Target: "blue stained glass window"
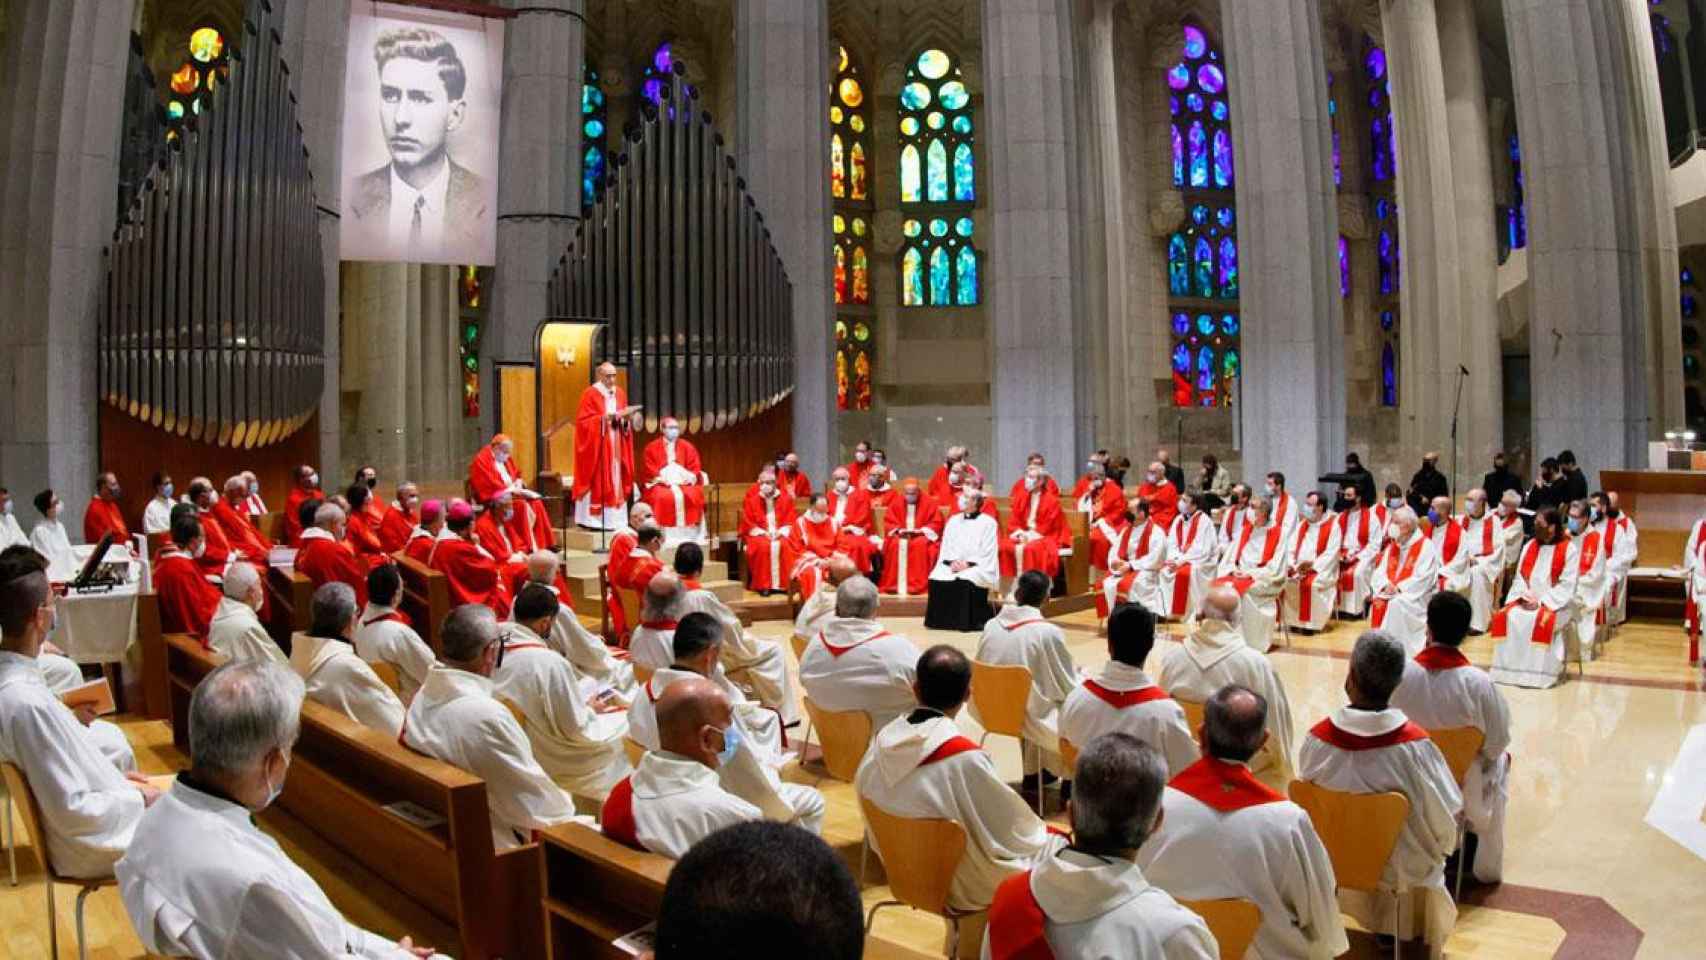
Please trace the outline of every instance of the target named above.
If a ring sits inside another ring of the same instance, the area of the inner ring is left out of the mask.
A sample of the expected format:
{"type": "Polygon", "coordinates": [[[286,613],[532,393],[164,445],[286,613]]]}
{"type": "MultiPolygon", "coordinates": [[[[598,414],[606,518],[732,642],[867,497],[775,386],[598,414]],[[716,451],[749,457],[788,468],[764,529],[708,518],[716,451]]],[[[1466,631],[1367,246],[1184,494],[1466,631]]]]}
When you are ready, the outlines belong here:
{"type": "Polygon", "coordinates": [[[1183,41],[1182,52],[1184,57],[1189,60],[1196,60],[1202,58],[1208,51],[1207,37],[1199,27],[1187,24],[1183,28],[1183,41]]]}
{"type": "Polygon", "coordinates": [[[961,247],[957,255],[957,265],[956,292],[958,305],[969,306],[977,304],[979,295],[977,277],[977,259],[975,251],[969,244],[961,247]]]}
{"type": "Polygon", "coordinates": [[[1229,380],[1239,376],[1240,368],[1240,358],[1238,350],[1230,348],[1223,352],[1223,364],[1222,375],[1224,379],[1229,380]]]}
{"type": "Polygon", "coordinates": [[[1386,310],[1381,312],[1380,317],[1380,325],[1383,331],[1391,331],[1395,326],[1395,313],[1391,310],[1386,310]]]}
{"type": "Polygon", "coordinates": [[[1193,92],[1186,96],[1185,102],[1187,109],[1195,113],[1201,113],[1205,106],[1205,101],[1201,94],[1193,92]]]}
{"type": "Polygon", "coordinates": [[[1187,135],[1187,141],[1189,149],[1190,175],[1190,186],[1195,187],[1209,187],[1209,164],[1206,133],[1201,122],[1193,122],[1187,135]]]}
{"type": "Polygon", "coordinates": [[[583,84],[581,97],[582,129],[582,213],[589,212],[594,202],[605,186],[606,178],[606,114],[605,97],[599,86],[599,76],[596,70],[587,65],[583,69],[583,84]]]}
{"type": "Polygon", "coordinates": [[[1215,406],[1217,390],[1217,371],[1214,352],[1209,346],[1203,346],[1198,349],[1197,360],[1197,375],[1195,385],[1199,394],[1199,401],[1202,406],[1215,406]]]}
{"type": "Polygon", "coordinates": [[[642,71],[641,93],[643,97],[654,105],[661,104],[664,91],[668,84],[674,65],[671,41],[665,40],[656,47],[652,56],[642,71]]]}
{"type": "Polygon", "coordinates": [[[903,306],[920,306],[925,304],[922,256],[917,246],[908,246],[902,258],[902,280],[903,306]]]}
{"type": "Polygon", "coordinates": [[[1193,252],[1193,260],[1196,282],[1196,295],[1205,298],[1210,298],[1216,295],[1212,245],[1206,237],[1198,237],[1193,252]]]}
{"type": "Polygon", "coordinates": [[[1225,89],[1226,83],[1224,73],[1220,67],[1214,64],[1207,64],[1199,68],[1197,75],[1198,85],[1209,94],[1219,94],[1225,89]]]}
{"type": "Polygon", "coordinates": [[[1383,346],[1381,357],[1382,385],[1382,406],[1397,407],[1397,396],[1395,352],[1392,344],[1389,342],[1383,346]]]}
{"type": "Polygon", "coordinates": [[[1680,278],[1682,284],[1694,284],[1694,276],[1693,271],[1689,268],[1685,267],[1681,269],[1680,278]]]}
{"type": "Polygon", "coordinates": [[[1182,91],[1191,86],[1192,74],[1189,68],[1182,64],[1177,64],[1168,72],[1168,83],[1172,89],[1182,91]]]}
{"type": "Polygon", "coordinates": [[[1229,132],[1224,129],[1218,129],[1213,136],[1213,158],[1215,186],[1222,188],[1230,187],[1233,182],[1233,151],[1229,132]]]}
{"type": "Polygon", "coordinates": [[[962,143],[955,147],[953,168],[954,176],[954,197],[955,201],[972,202],[975,196],[973,160],[973,153],[970,144],[962,143]]]}
{"type": "Polygon", "coordinates": [[[1189,347],[1182,342],[1175,345],[1172,360],[1174,370],[1180,373],[1189,373],[1191,356],[1189,347]]]}
{"type": "Polygon", "coordinates": [[[1207,224],[1209,211],[1206,204],[1196,204],[1191,208],[1190,215],[1193,223],[1200,226],[1207,224]]]}
{"type": "Polygon", "coordinates": [[[1680,305],[1682,317],[1692,319],[1697,315],[1697,298],[1692,294],[1683,294],[1680,305]]]}
{"type": "Polygon", "coordinates": [[[1184,152],[1182,136],[1177,124],[1171,127],[1171,148],[1173,168],[1173,180],[1176,185],[1184,185],[1184,152]]]}
{"type": "Polygon", "coordinates": [[[1179,336],[1185,335],[1189,330],[1189,316],[1184,313],[1174,313],[1172,319],[1172,328],[1174,333],[1179,336]]]}
{"type": "Polygon", "coordinates": [[[1211,315],[1205,314],[1200,314],[1196,320],[1196,328],[1199,333],[1205,336],[1212,335],[1216,329],[1215,320],[1211,315]]]}
{"type": "Polygon", "coordinates": [[[930,202],[945,202],[948,198],[948,178],[946,149],[941,139],[936,139],[931,141],[927,151],[926,177],[927,191],[926,199],[930,202]]]}
{"type": "Polygon", "coordinates": [[[1379,290],[1382,295],[1392,295],[1398,291],[1394,256],[1396,245],[1393,232],[1384,228],[1378,236],[1377,247],[1379,262],[1379,290]]]}
{"type": "Polygon", "coordinates": [[[1219,283],[1222,297],[1237,297],[1239,283],[1238,270],[1238,257],[1236,241],[1231,237],[1222,237],[1219,246],[1219,283]]]}
{"type": "Polygon", "coordinates": [[[1175,233],[1169,243],[1169,293],[1175,296],[1186,296],[1190,295],[1188,252],[1187,241],[1182,233],[1175,233]]]}
{"type": "Polygon", "coordinates": [[[1221,332],[1228,336],[1237,336],[1240,330],[1240,322],[1238,317],[1233,314],[1224,314],[1221,319],[1221,332]]]}
{"type": "Polygon", "coordinates": [[[916,54],[907,71],[899,96],[900,202],[909,205],[942,205],[928,210],[910,209],[905,217],[928,223],[930,229],[909,232],[902,245],[903,305],[959,306],[976,304],[980,301],[978,252],[971,242],[972,222],[968,214],[976,198],[972,103],[957,57],[944,50],[932,48],[916,54]],[[908,254],[916,258],[919,288],[928,285],[929,293],[912,298],[905,264],[908,254]]]}
{"type": "Polygon", "coordinates": [[[930,300],[931,305],[952,305],[950,292],[950,261],[945,247],[938,246],[931,251],[929,264],[930,300]]]}
{"type": "Polygon", "coordinates": [[[1211,115],[1215,121],[1225,122],[1229,116],[1229,109],[1225,100],[1217,100],[1213,102],[1211,109],[1211,115]]]}
{"type": "Polygon", "coordinates": [[[1217,221],[1222,228],[1230,228],[1234,225],[1235,213],[1233,208],[1229,206],[1223,206],[1218,209],[1216,215],[1217,221]]]}

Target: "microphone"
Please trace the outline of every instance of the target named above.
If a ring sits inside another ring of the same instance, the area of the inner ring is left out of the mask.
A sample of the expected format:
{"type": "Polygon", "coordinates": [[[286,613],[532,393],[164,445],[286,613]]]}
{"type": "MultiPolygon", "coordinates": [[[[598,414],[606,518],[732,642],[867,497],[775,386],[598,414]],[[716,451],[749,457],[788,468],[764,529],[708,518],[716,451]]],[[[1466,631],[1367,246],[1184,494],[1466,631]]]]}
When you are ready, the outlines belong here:
{"type": "Polygon", "coordinates": [[[1464,376],[1469,376],[1470,372],[1468,368],[1460,363],[1459,368],[1460,374],[1464,376]]]}

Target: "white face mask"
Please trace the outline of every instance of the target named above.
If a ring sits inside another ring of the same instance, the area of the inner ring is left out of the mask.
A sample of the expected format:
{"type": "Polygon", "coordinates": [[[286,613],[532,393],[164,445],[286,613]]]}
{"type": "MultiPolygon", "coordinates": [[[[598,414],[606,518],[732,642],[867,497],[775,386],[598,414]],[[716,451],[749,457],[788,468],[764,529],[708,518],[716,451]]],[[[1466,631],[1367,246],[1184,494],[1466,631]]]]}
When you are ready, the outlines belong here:
{"type": "Polygon", "coordinates": [[[865,463],[868,459],[868,454],[864,451],[855,451],[854,456],[855,463],[865,463]]]}
{"type": "Polygon", "coordinates": [[[320,484],[320,478],[317,472],[310,474],[308,479],[308,483],[311,488],[318,488],[320,484]]]}
{"type": "Polygon", "coordinates": [[[776,488],[773,484],[767,483],[760,486],[760,492],[762,497],[769,498],[774,497],[776,488]]]}
{"type": "Polygon", "coordinates": [[[277,786],[273,786],[270,776],[267,777],[267,788],[268,792],[267,797],[261,808],[263,810],[269,808],[283,792],[285,778],[281,778],[277,786]]]}
{"type": "Polygon", "coordinates": [[[1402,541],[1402,534],[1400,526],[1396,524],[1389,524],[1387,531],[1388,536],[1390,539],[1402,541]]]}
{"type": "Polygon", "coordinates": [[[514,508],[511,506],[505,506],[501,512],[502,519],[507,522],[513,518],[514,512],[514,508]]]}
{"type": "Polygon", "coordinates": [[[958,507],[963,512],[971,512],[974,500],[971,496],[961,496],[958,500],[958,507]]]}
{"type": "Polygon", "coordinates": [[[834,482],[833,488],[837,494],[845,494],[850,487],[849,481],[844,478],[837,478],[834,482]]]}
{"type": "Polygon", "coordinates": [[[674,441],[678,439],[680,434],[680,431],[678,427],[672,427],[664,429],[664,435],[667,440],[674,441]]]}
{"type": "Polygon", "coordinates": [[[175,486],[171,483],[165,483],[160,490],[160,498],[168,500],[173,496],[175,486]]]}
{"type": "Polygon", "coordinates": [[[499,463],[505,463],[509,458],[509,452],[502,450],[498,450],[494,452],[494,460],[499,463]]]}
{"type": "Polygon", "coordinates": [[[9,499],[0,504],[0,515],[4,515],[9,516],[13,514],[13,502],[9,499]]]}
{"type": "Polygon", "coordinates": [[[1404,505],[1402,498],[1392,498],[1387,501],[1388,508],[1397,509],[1404,505]]]}
{"type": "Polygon", "coordinates": [[[193,552],[193,556],[198,559],[204,556],[206,549],[206,545],[205,540],[198,542],[193,552]]]}
{"type": "Polygon", "coordinates": [[[1039,477],[1034,474],[1028,474],[1025,478],[1024,483],[1026,490],[1035,490],[1039,482],[1039,477]]]}
{"type": "Polygon", "coordinates": [[[1151,472],[1146,474],[1146,481],[1152,485],[1160,483],[1160,476],[1153,472],[1151,472]]]}
{"type": "Polygon", "coordinates": [[[248,492],[250,496],[258,495],[259,487],[257,482],[251,482],[248,486],[248,492]]]}

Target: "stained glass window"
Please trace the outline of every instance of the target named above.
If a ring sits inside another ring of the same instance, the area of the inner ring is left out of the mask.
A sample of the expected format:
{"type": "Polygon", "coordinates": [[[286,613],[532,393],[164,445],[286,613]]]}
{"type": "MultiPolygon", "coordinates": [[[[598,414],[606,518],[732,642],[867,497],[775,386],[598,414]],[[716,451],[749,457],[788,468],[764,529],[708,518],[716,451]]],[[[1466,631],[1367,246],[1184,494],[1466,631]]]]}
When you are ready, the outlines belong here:
{"type": "Polygon", "coordinates": [[[1328,101],[1327,106],[1331,136],[1331,155],[1334,184],[1336,188],[1343,188],[1342,154],[1338,115],[1339,111],[1337,95],[1335,90],[1336,78],[1332,71],[1327,72],[1328,101]]]}
{"type": "Polygon", "coordinates": [[[1382,346],[1381,402],[1383,406],[1397,407],[1397,372],[1395,360],[1399,336],[1398,326],[1401,283],[1401,258],[1398,204],[1388,196],[1377,196],[1374,202],[1376,223],[1376,248],[1378,264],[1378,288],[1375,303],[1378,313],[1382,346]]]}
{"type": "Polygon", "coordinates": [[[906,213],[899,259],[902,306],[970,306],[979,303],[980,255],[973,242],[974,224],[971,214],[976,198],[974,119],[971,102],[956,56],[939,49],[924,50],[910,64],[899,96],[898,125],[900,200],[906,213]]]}
{"type": "Polygon", "coordinates": [[[607,171],[607,117],[606,98],[601,86],[598,72],[589,65],[583,67],[583,83],[581,97],[582,135],[582,213],[590,211],[592,205],[605,186],[607,171]]]}
{"type": "Polygon", "coordinates": [[[831,133],[829,175],[834,208],[832,220],[836,314],[835,361],[839,410],[866,410],[871,408],[875,344],[872,337],[876,317],[871,305],[872,204],[869,194],[869,163],[872,149],[869,126],[869,93],[861,70],[843,46],[837,46],[837,69],[829,91],[831,133]]]}
{"type": "Polygon", "coordinates": [[[210,106],[209,97],[228,79],[231,66],[230,53],[222,33],[211,25],[200,27],[192,31],[185,45],[186,58],[167,75],[164,87],[164,101],[161,106],[168,141],[176,140],[181,134],[181,129],[210,106]]]}
{"type": "Polygon", "coordinates": [[[1513,132],[1508,139],[1508,151],[1512,180],[1511,203],[1506,213],[1506,240],[1510,249],[1520,249],[1526,247],[1527,239],[1525,184],[1520,143],[1517,134],[1513,132]]]}
{"type": "Polygon", "coordinates": [[[654,105],[661,104],[665,90],[669,84],[669,78],[675,64],[672,42],[664,39],[654,50],[652,55],[643,68],[640,89],[641,95],[654,105]]]}
{"type": "Polygon", "coordinates": [[[472,264],[458,267],[457,280],[459,311],[458,356],[462,380],[463,414],[465,418],[477,418],[480,414],[480,384],[479,379],[480,351],[485,313],[483,294],[484,280],[488,274],[472,264]]]}
{"type": "Polygon", "coordinates": [[[1396,174],[1395,130],[1393,124],[1387,58],[1383,48],[1369,38],[1365,38],[1364,68],[1370,117],[1371,157],[1370,170],[1372,178],[1376,183],[1394,180],[1396,174]]]}
{"type": "Polygon", "coordinates": [[[1182,26],[1179,60],[1165,72],[1170,112],[1173,184],[1184,192],[1186,216],[1166,242],[1171,344],[1170,360],[1174,406],[1216,407],[1230,404],[1232,385],[1240,370],[1239,268],[1230,113],[1224,60],[1204,29],[1189,21],[1182,26]]]}
{"type": "Polygon", "coordinates": [[[1338,238],[1337,244],[1341,297],[1346,298],[1350,297],[1352,280],[1348,238],[1342,234],[1338,238]]]}
{"type": "Polygon", "coordinates": [[[979,303],[979,254],[973,242],[975,224],[970,216],[962,216],[950,221],[946,216],[926,220],[908,219],[903,222],[904,247],[901,257],[901,298],[903,306],[971,306],[979,303]]]}

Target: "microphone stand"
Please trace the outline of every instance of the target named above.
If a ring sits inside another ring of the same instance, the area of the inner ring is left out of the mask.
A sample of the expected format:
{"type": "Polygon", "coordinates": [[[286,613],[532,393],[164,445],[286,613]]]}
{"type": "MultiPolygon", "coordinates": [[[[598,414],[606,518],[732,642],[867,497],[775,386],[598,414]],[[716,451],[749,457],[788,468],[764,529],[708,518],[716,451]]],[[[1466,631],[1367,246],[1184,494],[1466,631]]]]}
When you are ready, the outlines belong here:
{"type": "Polygon", "coordinates": [[[1455,485],[1458,474],[1458,435],[1460,402],[1463,383],[1469,373],[1468,369],[1460,363],[1458,374],[1450,435],[1452,443],[1452,470],[1449,487],[1452,500],[1455,504],[1455,485]]]}

